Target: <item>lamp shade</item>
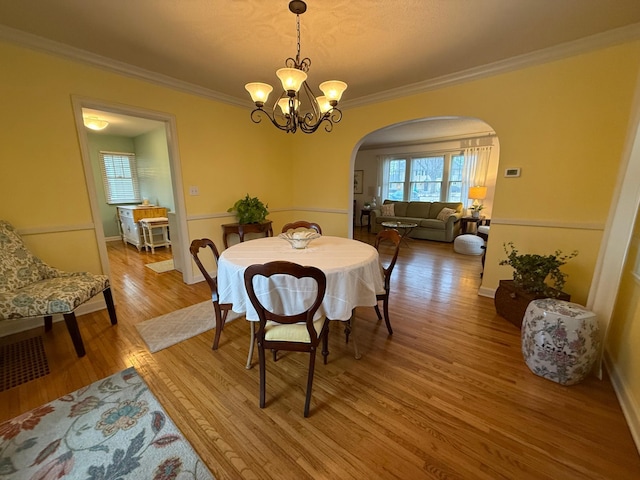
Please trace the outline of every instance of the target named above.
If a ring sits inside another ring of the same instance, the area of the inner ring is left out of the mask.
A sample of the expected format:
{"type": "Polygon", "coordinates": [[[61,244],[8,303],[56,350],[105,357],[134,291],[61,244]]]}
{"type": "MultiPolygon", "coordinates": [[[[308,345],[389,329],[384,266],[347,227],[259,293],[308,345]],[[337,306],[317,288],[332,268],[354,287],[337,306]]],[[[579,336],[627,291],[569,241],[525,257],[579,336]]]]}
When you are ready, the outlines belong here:
{"type": "MultiPolygon", "coordinates": [[[[289,114],[293,112],[290,112],[290,99],[289,97],[285,97],[278,100],[277,104],[285,115],[289,114]]],[[[298,110],[301,102],[297,99],[293,99],[294,105],[294,110],[298,110]]]]}
{"type": "Polygon", "coordinates": [[[253,82],[245,85],[245,88],[249,93],[254,103],[260,103],[264,104],[267,100],[269,95],[273,89],[271,86],[265,83],[253,82]]]}
{"type": "Polygon", "coordinates": [[[332,107],[326,97],[327,96],[319,96],[315,98],[319,106],[321,113],[324,114],[332,109],[332,107]]]}
{"type": "Polygon", "coordinates": [[[298,92],[301,87],[302,83],[307,79],[307,75],[304,71],[294,68],[282,68],[277,70],[276,74],[281,81],[284,90],[289,91],[293,91],[298,92]]]}
{"type": "Polygon", "coordinates": [[[468,197],[469,199],[478,200],[482,200],[486,198],[487,191],[487,187],[485,186],[475,186],[469,188],[468,197]]]}
{"type": "Polygon", "coordinates": [[[325,81],[319,85],[320,90],[323,92],[329,102],[333,101],[337,102],[340,100],[343,93],[347,88],[347,84],[344,82],[336,80],[329,81],[325,81]]]}

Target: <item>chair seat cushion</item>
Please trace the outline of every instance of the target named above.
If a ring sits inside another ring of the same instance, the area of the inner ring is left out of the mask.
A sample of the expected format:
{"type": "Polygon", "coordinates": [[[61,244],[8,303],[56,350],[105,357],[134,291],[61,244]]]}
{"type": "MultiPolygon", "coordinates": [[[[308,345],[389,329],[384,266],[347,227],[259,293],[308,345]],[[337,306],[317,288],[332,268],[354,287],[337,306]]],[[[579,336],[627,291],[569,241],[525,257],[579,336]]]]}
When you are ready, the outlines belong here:
{"type": "Polygon", "coordinates": [[[30,284],[14,291],[0,291],[0,320],[42,316],[72,312],[78,306],[109,287],[109,280],[107,276],[93,274],[86,272],[63,273],[58,277],[41,280],[30,284]]]}
{"type": "MultiPolygon", "coordinates": [[[[284,324],[280,324],[275,322],[267,321],[265,327],[265,340],[274,341],[280,341],[306,343],[310,343],[311,341],[306,325],[306,323],[284,324]]],[[[314,321],[314,327],[318,336],[319,336],[325,323],[326,317],[323,316],[314,321]]]]}

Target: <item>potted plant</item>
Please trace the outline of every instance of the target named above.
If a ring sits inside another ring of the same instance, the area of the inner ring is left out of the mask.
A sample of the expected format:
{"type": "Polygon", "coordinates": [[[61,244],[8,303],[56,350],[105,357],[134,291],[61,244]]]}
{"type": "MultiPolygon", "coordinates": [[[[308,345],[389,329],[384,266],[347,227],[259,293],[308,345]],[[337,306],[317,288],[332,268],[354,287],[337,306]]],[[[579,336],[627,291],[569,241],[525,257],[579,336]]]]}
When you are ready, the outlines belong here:
{"type": "Polygon", "coordinates": [[[227,210],[227,212],[236,212],[236,216],[238,220],[238,223],[243,224],[260,223],[264,221],[266,217],[269,213],[267,209],[268,205],[263,204],[257,197],[250,197],[248,193],[245,197],[236,201],[234,205],[227,210]]]}
{"type": "Polygon", "coordinates": [[[547,255],[529,254],[520,254],[511,241],[503,245],[507,258],[499,262],[500,265],[510,265],[513,269],[513,280],[501,280],[494,299],[497,313],[520,328],[528,304],[533,300],[541,298],[556,298],[568,301],[571,297],[561,290],[565,284],[567,275],[559,270],[566,262],[577,255],[577,251],[565,255],[558,249],[552,254],[547,255]]]}
{"type": "Polygon", "coordinates": [[[485,207],[481,204],[477,204],[479,205],[473,205],[470,207],[471,213],[472,218],[479,218],[480,211],[485,207]]]}

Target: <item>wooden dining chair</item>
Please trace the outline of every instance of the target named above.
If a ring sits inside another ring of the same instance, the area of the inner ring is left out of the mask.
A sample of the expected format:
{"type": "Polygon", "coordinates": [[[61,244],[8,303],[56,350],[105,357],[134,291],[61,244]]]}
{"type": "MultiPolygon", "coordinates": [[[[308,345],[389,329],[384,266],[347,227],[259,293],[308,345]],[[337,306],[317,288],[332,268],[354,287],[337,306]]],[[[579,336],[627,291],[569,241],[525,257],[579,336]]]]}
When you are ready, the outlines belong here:
{"type": "MultiPolygon", "coordinates": [[[[384,317],[389,334],[393,334],[389,316],[389,308],[390,282],[392,273],[397,260],[401,242],[401,237],[396,229],[386,229],[381,231],[377,234],[374,246],[379,253],[381,244],[391,242],[394,246],[393,253],[389,262],[386,267],[382,266],[384,278],[384,293],[377,294],[377,301],[382,301],[384,317]]],[[[383,319],[377,304],[375,310],[379,320],[383,319]]]]}
{"type": "Polygon", "coordinates": [[[216,350],[218,347],[219,340],[227,318],[228,313],[231,309],[232,305],[219,303],[217,283],[217,277],[213,277],[209,274],[199,258],[200,250],[209,247],[217,265],[219,258],[219,253],[213,241],[207,238],[193,240],[190,246],[190,252],[194,261],[204,277],[211,290],[211,295],[215,313],[215,334],[212,349],[216,350]]]}
{"type": "Polygon", "coordinates": [[[286,233],[290,229],[302,228],[313,229],[317,231],[317,233],[322,234],[322,231],[320,225],[316,223],[304,221],[305,220],[302,220],[290,223],[283,226],[282,233],[286,233]]]}
{"type": "Polygon", "coordinates": [[[327,364],[328,346],[329,320],[324,316],[314,320],[315,315],[323,300],[326,289],[326,276],[320,269],[310,266],[302,266],[295,263],[283,261],[275,261],[268,263],[248,266],[244,274],[245,287],[250,300],[258,315],[259,321],[259,329],[257,334],[260,375],[260,408],[264,408],[266,393],[266,363],[265,349],[306,352],[310,354],[304,417],[308,417],[313,381],[317,346],[322,338],[322,354],[327,364]],[[281,305],[281,295],[285,295],[287,289],[281,284],[270,284],[266,294],[257,293],[254,283],[255,276],[263,276],[270,282],[273,275],[292,277],[293,282],[302,282],[308,278],[315,280],[317,288],[312,304],[302,311],[291,314],[273,311],[281,309],[270,304],[281,305]],[[272,291],[276,291],[274,296],[268,296],[272,291]]]}

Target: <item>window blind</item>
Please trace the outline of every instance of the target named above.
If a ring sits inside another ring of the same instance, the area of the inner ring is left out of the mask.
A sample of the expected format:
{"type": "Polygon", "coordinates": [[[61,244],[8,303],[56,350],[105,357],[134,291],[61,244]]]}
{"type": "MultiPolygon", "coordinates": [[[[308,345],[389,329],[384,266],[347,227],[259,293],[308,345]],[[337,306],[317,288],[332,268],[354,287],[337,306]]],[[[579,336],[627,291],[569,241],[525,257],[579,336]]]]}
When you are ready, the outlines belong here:
{"type": "Polygon", "coordinates": [[[135,154],[127,153],[106,152],[100,151],[100,162],[107,202],[109,204],[135,203],[140,201],[140,197],[135,157],[135,154]]]}

